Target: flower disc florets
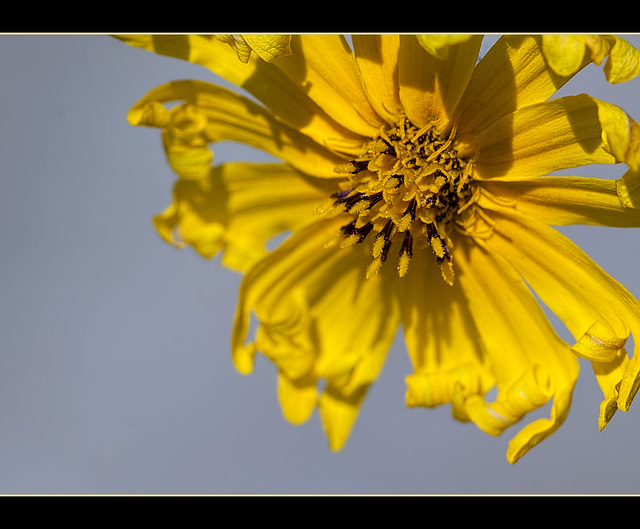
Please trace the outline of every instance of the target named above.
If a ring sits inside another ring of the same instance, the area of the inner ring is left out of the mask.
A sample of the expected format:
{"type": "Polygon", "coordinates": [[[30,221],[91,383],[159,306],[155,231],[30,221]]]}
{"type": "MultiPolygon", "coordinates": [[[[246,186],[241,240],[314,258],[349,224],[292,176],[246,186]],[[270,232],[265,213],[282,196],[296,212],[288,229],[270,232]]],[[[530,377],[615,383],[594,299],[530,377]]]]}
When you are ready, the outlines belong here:
{"type": "Polygon", "coordinates": [[[346,177],[339,191],[333,194],[329,210],[333,215],[344,212],[354,215],[353,221],[342,227],[340,245],[344,247],[363,242],[373,231],[372,255],[373,260],[367,271],[367,277],[375,274],[386,260],[392,246],[398,246],[398,274],[404,277],[415,249],[431,247],[441,268],[444,279],[449,283],[453,283],[452,244],[449,234],[449,226],[459,213],[470,204],[471,193],[470,178],[471,162],[458,157],[454,144],[455,128],[444,138],[440,137],[432,123],[419,129],[405,117],[398,125],[383,131],[367,144],[365,154],[335,169],[346,177]]]}

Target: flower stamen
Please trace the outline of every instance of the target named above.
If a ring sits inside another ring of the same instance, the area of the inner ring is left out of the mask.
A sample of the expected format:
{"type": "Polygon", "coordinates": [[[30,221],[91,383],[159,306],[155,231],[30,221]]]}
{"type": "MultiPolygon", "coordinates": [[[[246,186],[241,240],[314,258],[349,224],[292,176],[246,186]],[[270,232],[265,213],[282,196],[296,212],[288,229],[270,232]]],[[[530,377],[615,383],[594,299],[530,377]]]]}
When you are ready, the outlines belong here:
{"type": "Polygon", "coordinates": [[[398,238],[398,275],[406,275],[414,249],[431,247],[445,280],[451,284],[453,280],[452,258],[451,249],[453,245],[449,235],[449,226],[461,210],[467,207],[472,197],[470,183],[471,161],[459,158],[454,147],[455,126],[447,138],[441,138],[431,123],[419,129],[405,117],[398,125],[383,131],[368,143],[362,156],[336,167],[336,173],[345,176],[341,190],[331,195],[332,201],[322,210],[331,217],[345,212],[356,217],[352,222],[342,227],[340,247],[344,247],[363,242],[371,232],[376,231],[371,250],[373,261],[368,269],[367,276],[375,274],[386,260],[394,240],[398,238]]]}

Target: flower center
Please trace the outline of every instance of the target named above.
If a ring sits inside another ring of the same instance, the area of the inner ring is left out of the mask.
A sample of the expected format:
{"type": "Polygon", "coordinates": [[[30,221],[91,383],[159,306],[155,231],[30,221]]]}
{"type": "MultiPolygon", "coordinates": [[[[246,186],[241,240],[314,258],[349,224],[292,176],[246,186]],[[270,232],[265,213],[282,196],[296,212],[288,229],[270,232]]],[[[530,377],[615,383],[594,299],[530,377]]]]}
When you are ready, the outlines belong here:
{"type": "Polygon", "coordinates": [[[378,137],[369,142],[363,155],[335,169],[337,173],[345,176],[339,191],[333,194],[325,212],[331,215],[347,212],[354,219],[340,229],[340,246],[345,247],[364,242],[371,233],[373,259],[367,270],[367,277],[373,276],[387,259],[392,246],[398,247],[398,272],[401,277],[407,273],[413,252],[417,249],[430,247],[441,269],[444,278],[449,284],[453,283],[452,244],[449,234],[450,225],[461,211],[471,203],[470,175],[472,162],[458,157],[454,144],[455,128],[446,139],[440,137],[432,124],[419,128],[405,118],[399,124],[380,133],[378,137]]]}

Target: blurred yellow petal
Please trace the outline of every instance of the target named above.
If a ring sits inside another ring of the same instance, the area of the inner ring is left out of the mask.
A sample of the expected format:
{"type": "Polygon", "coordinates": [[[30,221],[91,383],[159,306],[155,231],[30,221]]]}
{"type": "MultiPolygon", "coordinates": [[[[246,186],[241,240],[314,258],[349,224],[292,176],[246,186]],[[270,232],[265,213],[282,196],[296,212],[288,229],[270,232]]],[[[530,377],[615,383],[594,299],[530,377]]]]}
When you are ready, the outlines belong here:
{"type": "MultiPolygon", "coordinates": [[[[368,251],[359,245],[344,251],[336,246],[328,246],[341,222],[339,218],[330,222],[322,220],[299,230],[249,270],[242,283],[232,342],[236,366],[243,372],[250,372],[255,352],[260,351],[272,360],[290,381],[289,385],[304,377],[312,376],[327,381],[318,403],[330,446],[338,450],[346,440],[367,389],[378,375],[399,323],[399,312],[394,298],[389,293],[390,283],[395,280],[393,271],[380,274],[368,281],[362,283],[363,264],[370,261],[368,251]],[[250,314],[254,311],[260,323],[255,341],[247,344],[250,314]]],[[[284,403],[283,409],[295,404],[284,403]]]]}
{"type": "Polygon", "coordinates": [[[278,234],[296,229],[313,220],[312,213],[324,199],[327,192],[323,182],[301,174],[286,165],[278,164],[231,163],[213,168],[207,177],[194,181],[183,180],[176,182],[173,193],[173,202],[165,211],[154,218],[154,224],[164,240],[179,247],[189,244],[203,257],[209,258],[224,250],[222,263],[234,269],[244,270],[267,253],[266,243],[278,234]]]}
{"type": "Polygon", "coordinates": [[[281,371],[278,378],[278,396],[282,409],[284,417],[293,424],[301,424],[307,421],[318,405],[317,382],[317,377],[310,373],[295,379],[290,378],[281,371]]]}

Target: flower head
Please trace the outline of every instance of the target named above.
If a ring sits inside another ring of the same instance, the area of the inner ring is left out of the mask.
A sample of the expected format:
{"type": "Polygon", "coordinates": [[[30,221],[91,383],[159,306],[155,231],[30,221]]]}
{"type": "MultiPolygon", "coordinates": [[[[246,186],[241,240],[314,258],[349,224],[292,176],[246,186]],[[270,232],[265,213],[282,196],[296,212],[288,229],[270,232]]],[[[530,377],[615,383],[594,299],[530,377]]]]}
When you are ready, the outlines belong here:
{"type": "Polygon", "coordinates": [[[161,237],[177,246],[190,245],[205,258],[223,253],[223,263],[244,273],[232,339],[232,355],[239,372],[251,373],[256,352],[266,355],[279,369],[278,395],[285,416],[293,423],[305,422],[318,407],[331,448],[343,447],[368,389],[378,375],[395,334],[401,327],[414,370],[407,378],[406,405],[432,407],[449,403],[455,419],[472,422],[491,435],[499,435],[535,409],[550,403],[550,416],[526,424],[510,441],[507,457],[512,463],[560,426],[567,414],[578,373],[578,356],[590,360],[604,396],[599,415],[601,429],[618,409],[627,410],[640,383],[640,355],[624,350],[629,335],[640,338],[640,302],[551,225],[583,224],[640,227],[640,128],[621,108],[585,95],[552,98],[555,92],[590,62],[601,63],[610,82],[623,82],[640,73],[640,52],[618,37],[580,36],[504,36],[478,61],[481,35],[353,35],[351,44],[340,35],[249,36],[126,35],[119,37],[131,45],[201,64],[250,93],[254,98],[203,81],[175,81],[149,92],[128,113],[131,124],[160,128],[169,163],[178,176],[172,205],[154,219],[161,237]],[[211,144],[223,140],[239,141],[272,154],[282,162],[215,164],[211,144]],[[552,175],[557,170],[604,163],[625,163],[629,170],[618,180],[552,175]],[[569,343],[558,336],[531,290],[565,323],[573,337],[569,343]],[[266,242],[284,231],[291,233],[275,250],[267,251],[266,242]],[[259,322],[255,334],[249,332],[252,313],[259,322]]]}

